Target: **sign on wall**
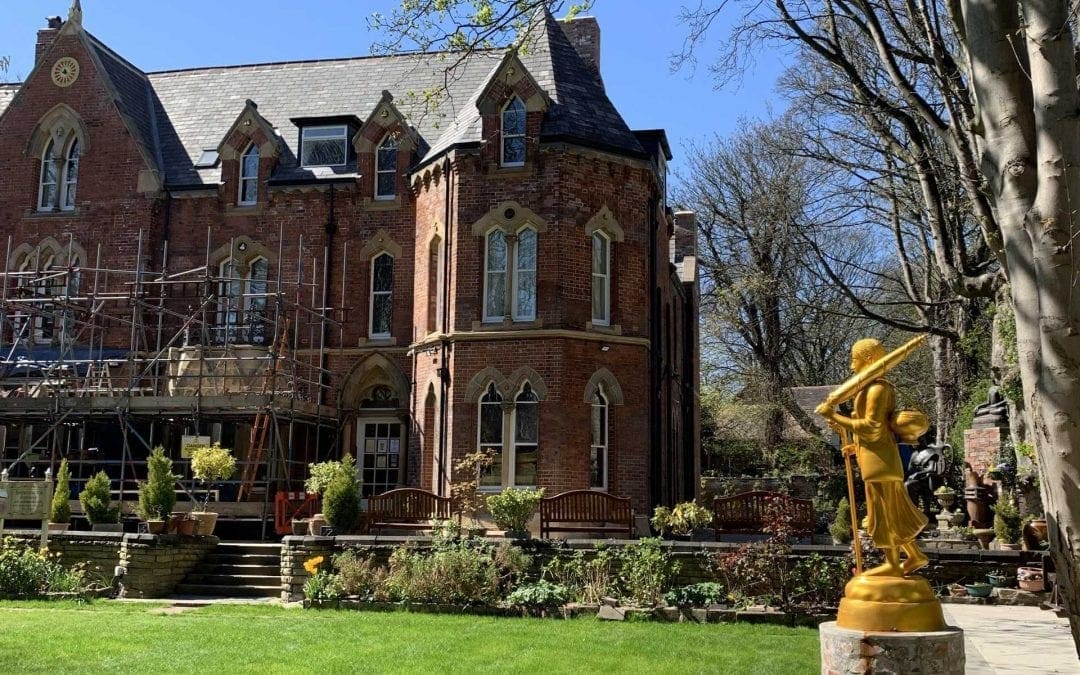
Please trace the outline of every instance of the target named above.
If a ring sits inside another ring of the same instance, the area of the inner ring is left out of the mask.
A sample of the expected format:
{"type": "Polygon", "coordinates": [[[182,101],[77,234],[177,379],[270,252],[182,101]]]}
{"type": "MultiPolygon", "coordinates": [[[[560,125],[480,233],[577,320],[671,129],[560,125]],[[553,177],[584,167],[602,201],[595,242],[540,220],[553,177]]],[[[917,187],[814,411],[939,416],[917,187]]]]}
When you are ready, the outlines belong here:
{"type": "Polygon", "coordinates": [[[183,435],[181,441],[181,458],[190,459],[194,448],[201,446],[207,446],[211,444],[211,437],[198,435],[183,435]]]}
{"type": "Polygon", "coordinates": [[[0,483],[0,493],[6,493],[6,500],[0,500],[0,519],[23,520],[34,520],[47,519],[49,515],[49,508],[51,497],[51,481],[8,481],[0,483]]]}

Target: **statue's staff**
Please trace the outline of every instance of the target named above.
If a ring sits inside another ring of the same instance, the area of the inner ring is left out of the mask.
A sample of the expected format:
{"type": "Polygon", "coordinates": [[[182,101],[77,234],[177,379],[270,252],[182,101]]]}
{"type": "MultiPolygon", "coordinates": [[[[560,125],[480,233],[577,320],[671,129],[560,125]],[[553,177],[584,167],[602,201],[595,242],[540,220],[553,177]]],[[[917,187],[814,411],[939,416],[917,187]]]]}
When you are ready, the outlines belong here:
{"type": "MultiPolygon", "coordinates": [[[[927,335],[923,334],[912,339],[900,347],[884,356],[851,377],[831,392],[820,407],[834,408],[843,403],[854,398],[871,383],[881,378],[888,372],[894,368],[916,348],[926,340],[927,335]]],[[[861,545],[859,538],[857,507],[855,499],[854,478],[851,456],[858,447],[858,440],[846,428],[839,428],[842,452],[844,456],[849,499],[853,542],[856,562],[856,574],[863,574],[861,545]],[[854,441],[855,446],[852,452],[845,451],[854,441]]]]}

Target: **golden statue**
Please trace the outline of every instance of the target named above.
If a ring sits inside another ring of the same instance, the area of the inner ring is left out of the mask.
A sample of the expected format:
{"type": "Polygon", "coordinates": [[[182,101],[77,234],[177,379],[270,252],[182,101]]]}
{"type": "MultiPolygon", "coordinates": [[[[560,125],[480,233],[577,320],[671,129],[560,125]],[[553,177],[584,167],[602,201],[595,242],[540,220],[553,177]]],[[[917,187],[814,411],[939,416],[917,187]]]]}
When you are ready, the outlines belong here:
{"type": "Polygon", "coordinates": [[[897,411],[895,389],[883,376],[926,339],[919,336],[888,355],[878,339],[862,339],[853,344],[851,365],[854,375],[834,391],[816,410],[840,434],[847,468],[857,567],[857,575],[845,586],[845,595],[840,604],[837,622],[838,627],[868,631],[937,631],[945,628],[941,606],[927,580],[913,574],[930,562],[914,541],[927,523],[927,518],[912,502],[903,485],[904,472],[894,434],[898,434],[905,440],[913,441],[928,428],[925,416],[908,411],[897,411]],[[867,515],[866,528],[875,547],[884,551],[885,563],[866,571],[862,569],[851,466],[851,456],[856,457],[865,485],[867,515]],[[851,417],[839,414],[835,406],[854,398],[854,411],[851,417]]]}

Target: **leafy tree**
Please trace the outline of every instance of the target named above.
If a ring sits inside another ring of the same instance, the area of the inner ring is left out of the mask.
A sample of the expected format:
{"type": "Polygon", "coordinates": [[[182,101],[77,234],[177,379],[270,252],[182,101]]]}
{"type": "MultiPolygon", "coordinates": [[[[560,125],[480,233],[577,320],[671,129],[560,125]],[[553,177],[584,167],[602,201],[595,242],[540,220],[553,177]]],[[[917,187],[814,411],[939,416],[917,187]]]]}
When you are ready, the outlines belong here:
{"type": "Polygon", "coordinates": [[[50,509],[50,522],[57,523],[69,523],[71,515],[70,502],[71,497],[70,490],[70,471],[67,459],[61,461],[50,509]]]}

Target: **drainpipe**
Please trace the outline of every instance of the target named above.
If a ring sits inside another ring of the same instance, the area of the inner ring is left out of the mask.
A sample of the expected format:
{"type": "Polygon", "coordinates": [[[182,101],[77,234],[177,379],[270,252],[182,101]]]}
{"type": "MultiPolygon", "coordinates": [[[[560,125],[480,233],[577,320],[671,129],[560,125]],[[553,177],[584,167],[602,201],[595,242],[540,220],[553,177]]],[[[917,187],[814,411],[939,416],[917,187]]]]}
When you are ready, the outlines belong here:
{"type": "Polygon", "coordinates": [[[661,361],[660,354],[662,319],[660,312],[657,249],[659,197],[655,196],[650,201],[649,271],[650,275],[650,342],[649,359],[650,363],[649,412],[650,442],[650,507],[659,504],[662,499],[660,413],[660,377],[661,361]]]}
{"type": "MultiPolygon", "coordinates": [[[[443,159],[444,201],[443,282],[440,291],[443,295],[442,306],[442,322],[441,331],[444,336],[450,332],[450,255],[451,247],[450,166],[449,154],[443,159]]],[[[449,475],[450,467],[443,465],[447,447],[448,407],[448,399],[450,388],[450,378],[447,364],[449,348],[447,338],[440,338],[440,367],[439,371],[441,392],[440,397],[440,427],[438,452],[439,484],[434,491],[442,496],[443,488],[449,475]]]]}

